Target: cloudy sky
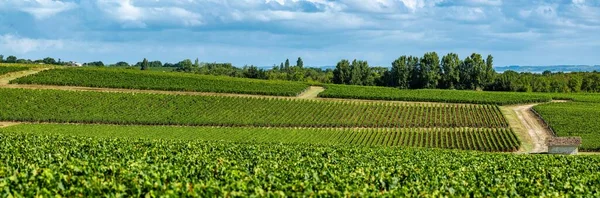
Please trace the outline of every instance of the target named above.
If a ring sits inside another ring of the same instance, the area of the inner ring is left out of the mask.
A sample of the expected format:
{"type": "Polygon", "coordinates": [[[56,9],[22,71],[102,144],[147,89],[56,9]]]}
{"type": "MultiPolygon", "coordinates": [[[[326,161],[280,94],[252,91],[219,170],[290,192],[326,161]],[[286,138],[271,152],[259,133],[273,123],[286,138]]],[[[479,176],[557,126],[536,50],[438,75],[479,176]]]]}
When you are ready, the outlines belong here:
{"type": "Polygon", "coordinates": [[[193,59],[198,58],[204,62],[230,62],[236,65],[252,64],[263,66],[272,65],[288,58],[294,60],[299,56],[303,57],[305,65],[333,65],[342,58],[367,60],[372,65],[389,66],[394,59],[401,55],[421,55],[429,51],[441,53],[455,52],[464,57],[473,52],[494,55],[496,66],[517,65],[600,64],[600,0],[66,0],[62,1],[44,0],[0,0],[0,54],[36,59],[48,56],[81,62],[101,60],[108,64],[119,61],[136,62],[145,57],[154,60],[174,62],[187,58],[193,59]]]}

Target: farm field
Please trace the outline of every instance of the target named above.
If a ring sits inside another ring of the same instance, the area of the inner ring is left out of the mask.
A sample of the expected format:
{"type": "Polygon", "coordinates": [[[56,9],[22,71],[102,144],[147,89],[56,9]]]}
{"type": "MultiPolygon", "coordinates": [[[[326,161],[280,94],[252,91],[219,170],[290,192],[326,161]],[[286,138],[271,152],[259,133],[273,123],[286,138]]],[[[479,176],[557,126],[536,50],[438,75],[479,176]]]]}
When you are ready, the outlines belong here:
{"type": "Polygon", "coordinates": [[[65,197],[103,195],[126,196],[253,196],[415,196],[428,197],[451,196],[463,197],[467,196],[505,196],[509,197],[551,195],[556,196],[596,196],[600,190],[600,156],[564,156],[499,154],[431,149],[416,149],[381,147],[357,147],[350,145],[281,144],[265,143],[243,143],[177,140],[157,140],[77,137],[73,136],[0,133],[0,152],[11,155],[0,155],[0,179],[4,195],[31,197],[37,195],[53,196],[59,194],[65,197]]]}
{"type": "Polygon", "coordinates": [[[444,127],[507,128],[508,124],[497,106],[489,105],[479,105],[449,104],[445,105],[429,104],[412,105],[408,104],[339,102],[308,100],[206,96],[195,96],[147,94],[110,93],[47,90],[0,89],[0,96],[4,100],[0,107],[0,120],[9,121],[58,122],[83,123],[161,125],[241,126],[294,127],[367,127],[371,128],[386,127],[415,128],[444,127]]]}
{"type": "Polygon", "coordinates": [[[153,126],[84,125],[64,124],[22,124],[0,129],[0,132],[20,133],[26,133],[42,135],[67,135],[72,136],[130,138],[180,140],[228,141],[237,142],[255,142],[333,144],[375,146],[393,146],[439,148],[490,151],[514,151],[518,149],[520,143],[511,129],[469,128],[387,128],[365,129],[299,128],[263,128],[241,127],[187,127],[153,126]]]}
{"type": "Polygon", "coordinates": [[[295,96],[309,87],[308,84],[299,82],[281,81],[271,81],[228,77],[166,72],[129,70],[123,69],[97,68],[86,67],[88,68],[69,68],[55,69],[43,71],[36,74],[16,79],[10,82],[13,84],[30,84],[91,87],[154,90],[203,92],[248,94],[283,96],[295,96]]]}
{"type": "Polygon", "coordinates": [[[320,93],[318,97],[333,98],[364,99],[373,100],[387,100],[410,101],[436,102],[457,103],[490,104],[502,105],[517,104],[548,102],[553,98],[547,95],[528,93],[506,92],[491,92],[475,91],[453,90],[436,90],[432,89],[410,90],[403,90],[395,88],[385,87],[362,86],[340,85],[326,85],[326,90],[320,93]]]}
{"type": "Polygon", "coordinates": [[[30,69],[26,67],[12,66],[6,66],[0,65],[0,76],[8,73],[22,71],[23,71],[30,69]]]}
{"type": "Polygon", "coordinates": [[[559,136],[578,136],[582,137],[582,149],[589,151],[600,151],[600,103],[568,102],[565,103],[554,103],[542,104],[534,107],[534,108],[555,132],[559,136]]]}

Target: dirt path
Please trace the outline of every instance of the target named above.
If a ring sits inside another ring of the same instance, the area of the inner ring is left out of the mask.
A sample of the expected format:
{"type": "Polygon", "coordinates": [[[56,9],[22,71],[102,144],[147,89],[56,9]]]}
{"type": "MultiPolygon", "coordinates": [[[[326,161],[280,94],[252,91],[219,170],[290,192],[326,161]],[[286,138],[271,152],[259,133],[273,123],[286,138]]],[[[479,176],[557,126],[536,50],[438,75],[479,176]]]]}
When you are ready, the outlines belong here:
{"type": "Polygon", "coordinates": [[[532,107],[538,104],[529,104],[527,105],[512,106],[506,107],[510,109],[514,112],[514,116],[520,120],[520,125],[515,123],[510,123],[512,119],[510,114],[507,115],[507,119],[513,129],[521,139],[524,145],[522,152],[531,153],[536,153],[547,152],[548,148],[546,144],[546,140],[550,137],[554,137],[552,133],[549,129],[545,127],[542,120],[537,115],[532,112],[532,107]]]}
{"type": "Polygon", "coordinates": [[[317,98],[319,93],[325,91],[325,88],[318,86],[310,86],[310,87],[299,95],[296,97],[301,98],[307,99],[312,98],[317,98]]]}
{"type": "Polygon", "coordinates": [[[0,122],[0,128],[2,128],[12,126],[22,124],[18,122],[0,122]]]}

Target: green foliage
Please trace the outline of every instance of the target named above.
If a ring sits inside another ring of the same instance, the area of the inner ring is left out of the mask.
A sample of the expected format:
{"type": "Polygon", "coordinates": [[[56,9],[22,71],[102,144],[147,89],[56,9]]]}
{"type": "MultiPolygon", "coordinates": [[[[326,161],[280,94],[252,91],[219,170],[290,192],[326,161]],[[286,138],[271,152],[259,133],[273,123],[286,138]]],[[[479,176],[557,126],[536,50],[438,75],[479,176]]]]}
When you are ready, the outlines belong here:
{"type": "Polygon", "coordinates": [[[151,197],[248,197],[252,196],[269,197],[281,196],[304,197],[318,196],[333,197],[377,197],[381,196],[398,197],[525,197],[550,196],[597,197],[600,189],[600,156],[577,156],[521,155],[427,149],[411,149],[380,147],[357,147],[352,145],[322,146],[305,144],[236,143],[194,141],[93,138],[0,133],[0,154],[0,183],[2,196],[27,197],[43,196],[86,197],[100,196],[151,197]]]}
{"type": "Polygon", "coordinates": [[[546,102],[550,101],[552,97],[548,95],[529,93],[492,92],[457,90],[439,90],[431,89],[409,90],[403,90],[395,88],[381,87],[356,86],[342,85],[326,85],[327,89],[319,94],[319,97],[332,98],[345,98],[358,99],[381,100],[413,101],[434,102],[466,103],[481,104],[490,104],[503,105],[542,102],[546,102]]]}
{"type": "Polygon", "coordinates": [[[22,71],[30,69],[28,67],[14,66],[1,66],[0,64],[0,76],[8,73],[22,71]]]}
{"type": "Polygon", "coordinates": [[[40,72],[34,75],[28,76],[11,81],[11,83],[28,84],[62,85],[73,86],[120,88],[154,90],[211,92],[224,93],[254,94],[265,95],[294,96],[306,89],[309,86],[303,83],[276,81],[270,81],[210,76],[175,73],[151,72],[145,72],[129,70],[121,70],[97,68],[68,68],[66,69],[55,69],[40,72]]]}
{"type": "Polygon", "coordinates": [[[91,123],[163,125],[245,126],[298,127],[401,127],[405,128],[422,127],[467,127],[506,128],[508,124],[496,106],[485,105],[414,105],[383,103],[342,102],[292,99],[258,98],[145,94],[111,93],[41,90],[0,89],[0,96],[3,100],[0,110],[0,120],[91,123]]]}
{"type": "Polygon", "coordinates": [[[141,70],[147,70],[149,66],[148,61],[146,58],[144,58],[141,64],[141,70]]]}
{"type": "Polygon", "coordinates": [[[453,53],[449,53],[442,58],[442,66],[443,72],[442,81],[442,85],[441,87],[450,89],[454,89],[459,84],[460,80],[459,70],[458,69],[462,62],[459,57],[458,54],[453,53]]]}
{"type": "Polygon", "coordinates": [[[441,78],[442,70],[440,66],[440,61],[438,56],[436,52],[429,52],[424,55],[420,62],[420,84],[422,85],[416,88],[423,88],[432,89],[438,87],[438,83],[441,78]]]}
{"type": "Polygon", "coordinates": [[[600,151],[600,103],[567,102],[565,103],[549,103],[536,106],[534,108],[555,132],[559,136],[579,136],[583,139],[581,150],[600,151]]]}
{"type": "Polygon", "coordinates": [[[337,63],[336,67],[333,72],[333,82],[337,84],[350,84],[351,74],[350,63],[349,61],[344,59],[337,63]]]}
{"type": "Polygon", "coordinates": [[[161,126],[132,126],[98,125],[48,124],[25,124],[1,129],[0,131],[19,133],[29,133],[41,135],[67,135],[93,137],[109,137],[159,139],[186,140],[226,141],[241,142],[259,142],[292,143],[335,144],[346,144],[370,146],[394,146],[440,148],[489,151],[514,151],[518,149],[520,143],[514,134],[510,129],[468,128],[431,128],[427,129],[403,128],[357,129],[313,128],[279,128],[225,127],[221,128],[209,127],[183,127],[161,126]]]}

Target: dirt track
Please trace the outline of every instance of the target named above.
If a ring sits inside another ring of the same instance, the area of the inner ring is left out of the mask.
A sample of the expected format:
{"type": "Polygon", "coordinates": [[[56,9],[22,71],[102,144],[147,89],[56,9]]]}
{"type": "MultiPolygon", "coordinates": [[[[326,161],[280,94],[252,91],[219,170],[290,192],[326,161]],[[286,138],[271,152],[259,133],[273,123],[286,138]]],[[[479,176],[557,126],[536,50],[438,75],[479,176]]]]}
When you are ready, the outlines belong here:
{"type": "Polygon", "coordinates": [[[531,141],[523,144],[530,144],[532,149],[523,151],[530,153],[536,153],[547,152],[548,148],[546,144],[547,139],[553,136],[552,132],[544,125],[542,120],[537,115],[532,112],[532,107],[538,104],[531,104],[527,105],[512,106],[510,107],[515,113],[517,117],[521,122],[522,129],[515,130],[515,126],[513,129],[517,133],[526,134],[531,138],[528,140],[522,140],[525,141],[531,141]]]}
{"type": "Polygon", "coordinates": [[[17,125],[22,123],[16,122],[0,122],[0,128],[1,128],[17,125]]]}

